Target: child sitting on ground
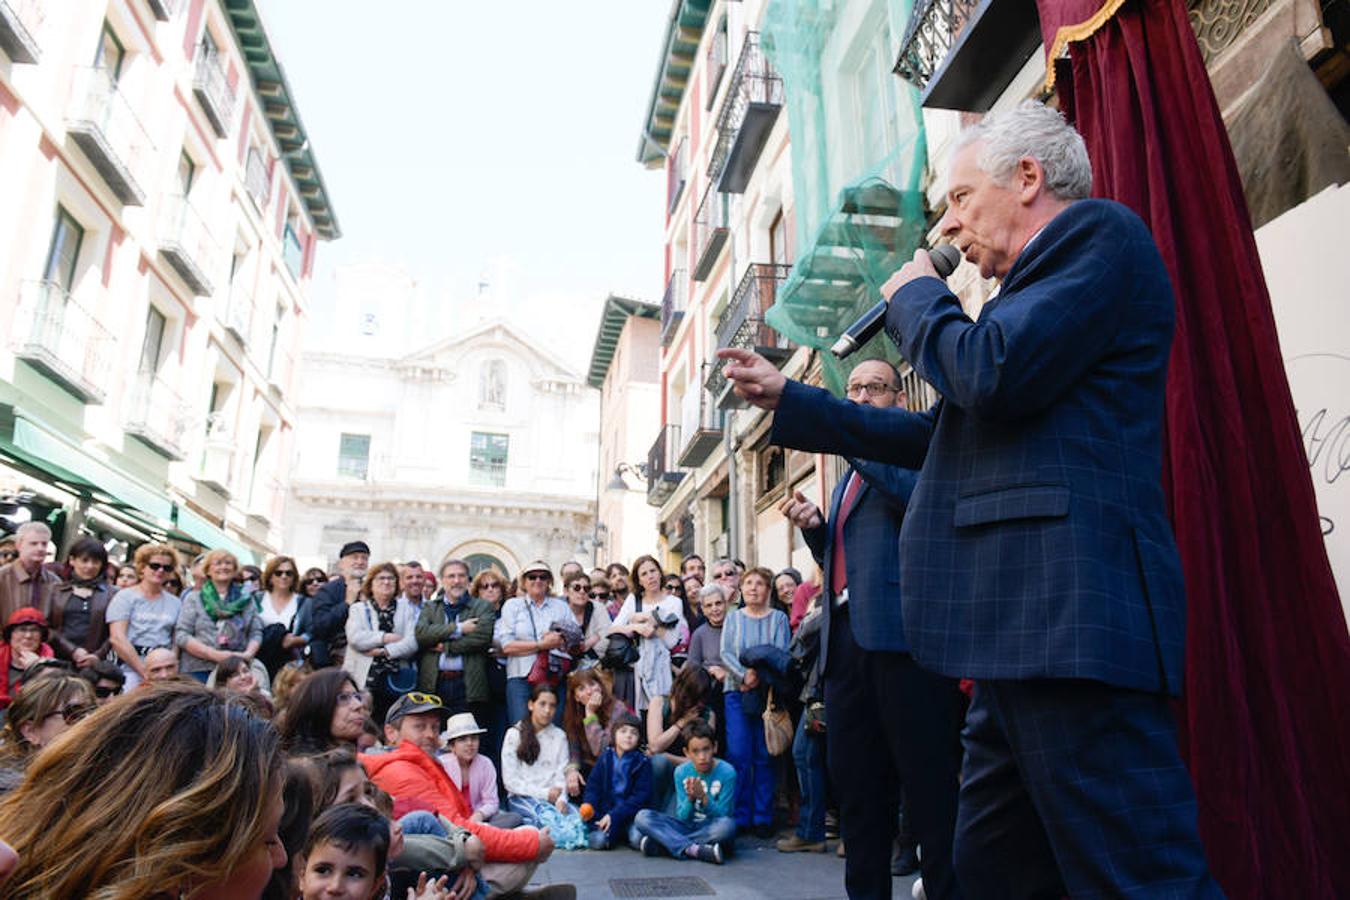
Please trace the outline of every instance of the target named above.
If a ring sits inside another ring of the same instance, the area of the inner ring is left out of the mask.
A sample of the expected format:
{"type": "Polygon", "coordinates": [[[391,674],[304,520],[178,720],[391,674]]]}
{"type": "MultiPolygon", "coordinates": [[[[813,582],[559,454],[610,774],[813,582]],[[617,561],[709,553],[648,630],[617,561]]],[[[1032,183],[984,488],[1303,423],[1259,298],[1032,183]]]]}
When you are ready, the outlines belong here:
{"type": "Polygon", "coordinates": [[[603,751],[592,770],[585,788],[584,801],[591,807],[592,829],[587,839],[589,847],[596,850],[610,849],[618,841],[625,839],[635,816],[650,801],[652,790],[652,768],[649,758],[637,749],[640,741],[639,719],[626,712],[616,716],[611,726],[610,746],[603,751]]]}
{"type": "Polygon", "coordinates": [[[729,763],[716,758],[717,745],[713,728],[706,720],[696,719],[685,726],[683,734],[687,761],[676,769],[673,776],[677,800],[675,817],[649,809],[638,811],[629,835],[630,844],[647,856],[655,856],[662,848],[677,859],[694,859],[721,864],[734,843],[737,821],[732,817],[736,788],[736,771],[729,763]]]}
{"type": "MultiPolygon", "coordinates": [[[[302,900],[326,900],[339,892],[344,897],[372,900],[387,894],[386,868],[390,846],[390,822],[377,811],[363,804],[345,803],[329,808],[314,821],[301,854],[299,887],[302,900]]],[[[417,900],[447,900],[450,896],[445,876],[429,884],[424,874],[408,896],[417,900]]]]}

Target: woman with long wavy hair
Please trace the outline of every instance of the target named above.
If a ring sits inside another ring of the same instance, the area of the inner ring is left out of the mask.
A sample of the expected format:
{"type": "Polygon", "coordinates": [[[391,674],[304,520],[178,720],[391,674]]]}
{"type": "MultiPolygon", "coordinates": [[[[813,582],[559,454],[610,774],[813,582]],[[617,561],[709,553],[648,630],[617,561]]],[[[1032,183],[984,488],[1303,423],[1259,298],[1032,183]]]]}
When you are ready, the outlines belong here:
{"type": "Polygon", "coordinates": [[[335,668],[327,668],[306,677],[294,688],[278,717],[277,725],[286,751],[292,755],[313,755],[344,746],[353,750],[363,733],[368,710],[365,696],[348,672],[335,668]]]}
{"type": "Polygon", "coordinates": [[[23,784],[0,805],[0,838],[18,852],[19,864],[0,892],[10,900],[55,897],[87,897],[99,900],[144,900],[181,895],[201,900],[258,898],[274,870],[286,864],[286,853],[277,835],[282,812],[283,759],[276,733],[270,725],[204,687],[176,682],[138,691],[102,708],[49,745],[32,761],[23,784]]]}
{"type": "Polygon", "coordinates": [[[567,678],[563,727],[568,739],[569,759],[567,770],[567,791],[570,796],[579,798],[592,768],[609,743],[611,721],[618,715],[629,711],[628,707],[613,695],[608,684],[596,668],[576,670],[567,678]]]}
{"type": "Polygon", "coordinates": [[[0,794],[6,793],[19,785],[29,762],[35,754],[97,708],[94,691],[85,679],[75,675],[56,672],[43,674],[27,683],[8,709],[4,725],[0,730],[0,794]]]}

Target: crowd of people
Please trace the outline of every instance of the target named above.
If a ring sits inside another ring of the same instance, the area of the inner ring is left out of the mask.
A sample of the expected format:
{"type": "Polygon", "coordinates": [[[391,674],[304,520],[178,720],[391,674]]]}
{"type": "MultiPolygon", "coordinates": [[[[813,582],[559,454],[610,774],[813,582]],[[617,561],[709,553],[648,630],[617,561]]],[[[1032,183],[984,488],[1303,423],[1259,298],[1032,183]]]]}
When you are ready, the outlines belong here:
{"type": "Polygon", "coordinates": [[[336,571],[303,570],[290,555],[271,558],[260,570],[216,549],[188,561],[171,544],[142,544],[127,565],[113,565],[99,541],[81,537],[63,560],[49,562],[50,529],[28,522],[0,549],[10,559],[0,570],[0,717],[0,838],[19,854],[0,897],[37,897],[76,883],[92,896],[327,897],[339,881],[351,897],[417,897],[576,896],[570,885],[529,888],[534,869],[555,851],[629,847],[640,853],[720,864],[733,853],[738,833],[772,839],[780,825],[797,829],[777,842],[780,851],[825,850],[827,805],[815,657],[818,583],[732,560],[686,557],[679,572],[666,573],[653,555],[596,569],[534,561],[512,576],[449,558],[433,573],[416,561],[372,563],[371,549],[359,540],[339,548],[336,571]],[[85,864],[70,866],[62,851],[80,843],[85,864]],[[97,827],[104,813],[128,824],[114,833],[97,827]]]}

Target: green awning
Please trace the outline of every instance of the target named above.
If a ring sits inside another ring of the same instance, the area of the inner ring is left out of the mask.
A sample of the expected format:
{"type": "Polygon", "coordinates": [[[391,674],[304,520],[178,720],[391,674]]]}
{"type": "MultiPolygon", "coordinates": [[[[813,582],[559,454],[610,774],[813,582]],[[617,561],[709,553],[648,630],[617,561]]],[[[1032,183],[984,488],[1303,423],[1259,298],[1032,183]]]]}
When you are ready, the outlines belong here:
{"type": "Polygon", "coordinates": [[[169,521],[172,513],[172,504],[164,494],[140,483],[87,453],[82,449],[15,411],[13,407],[0,406],[0,453],[27,469],[50,478],[73,492],[136,511],[154,520],[169,521]]]}
{"type": "Polygon", "coordinates": [[[206,519],[179,505],[176,509],[176,527],[191,540],[209,549],[227,549],[239,558],[240,564],[256,564],[257,558],[256,552],[230,536],[206,519]]]}

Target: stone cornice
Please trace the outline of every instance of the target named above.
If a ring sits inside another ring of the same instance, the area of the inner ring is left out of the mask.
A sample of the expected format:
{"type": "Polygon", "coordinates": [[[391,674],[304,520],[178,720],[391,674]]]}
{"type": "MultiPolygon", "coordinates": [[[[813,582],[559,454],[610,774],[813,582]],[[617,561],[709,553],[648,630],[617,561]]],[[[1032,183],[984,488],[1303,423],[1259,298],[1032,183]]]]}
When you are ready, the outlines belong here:
{"type": "Polygon", "coordinates": [[[410,484],[293,479],[291,483],[291,491],[295,499],[311,505],[339,509],[422,511],[491,517],[527,515],[561,520],[594,517],[596,504],[593,498],[524,493],[498,495],[489,493],[410,484]]]}

